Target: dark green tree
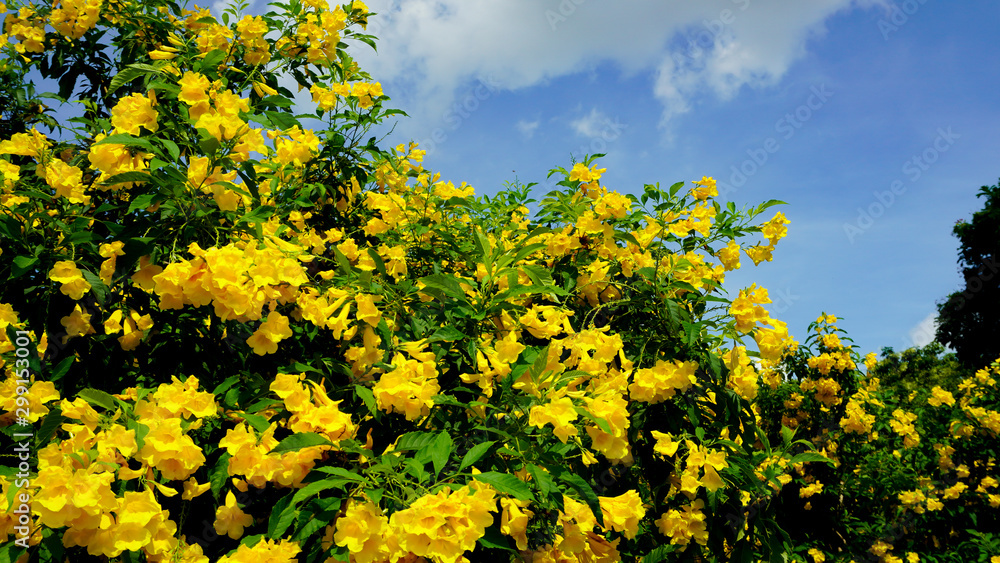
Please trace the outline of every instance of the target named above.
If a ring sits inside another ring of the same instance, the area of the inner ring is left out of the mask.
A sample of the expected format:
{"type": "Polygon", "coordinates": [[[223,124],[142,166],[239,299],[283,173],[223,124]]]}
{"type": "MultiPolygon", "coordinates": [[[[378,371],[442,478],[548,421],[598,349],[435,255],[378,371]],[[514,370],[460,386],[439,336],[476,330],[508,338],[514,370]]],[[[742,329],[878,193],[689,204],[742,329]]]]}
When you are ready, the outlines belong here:
{"type": "Polygon", "coordinates": [[[20,66],[9,61],[0,61],[0,139],[9,139],[13,134],[25,132],[33,123],[40,122],[45,124],[51,130],[57,126],[53,117],[44,113],[45,107],[39,100],[32,84],[24,82],[23,77],[24,70],[20,66]]]}
{"type": "Polygon", "coordinates": [[[880,379],[881,387],[895,389],[894,396],[906,396],[911,392],[940,386],[948,390],[955,390],[960,381],[973,372],[961,365],[955,353],[945,353],[944,345],[935,341],[923,347],[913,347],[898,353],[889,347],[883,348],[882,357],[874,367],[870,370],[869,374],[880,379]]]}
{"type": "Polygon", "coordinates": [[[992,186],[983,186],[977,196],[987,199],[984,208],[974,213],[971,221],[960,220],[953,229],[953,233],[960,241],[958,264],[965,283],[964,289],[953,293],[938,305],[938,327],[936,340],[956,350],[959,361],[970,368],[987,366],[1000,355],[1000,257],[1000,184],[992,186]]]}

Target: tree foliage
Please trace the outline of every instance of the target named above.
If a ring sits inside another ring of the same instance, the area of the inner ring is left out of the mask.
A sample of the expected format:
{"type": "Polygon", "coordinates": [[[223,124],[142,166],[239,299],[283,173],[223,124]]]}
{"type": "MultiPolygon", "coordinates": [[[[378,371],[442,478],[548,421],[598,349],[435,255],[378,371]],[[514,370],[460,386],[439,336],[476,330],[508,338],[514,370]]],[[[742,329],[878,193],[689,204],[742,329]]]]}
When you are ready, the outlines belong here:
{"type": "Polygon", "coordinates": [[[942,344],[935,341],[921,347],[915,347],[899,352],[887,347],[882,350],[881,358],[868,374],[880,379],[882,387],[902,396],[924,389],[939,386],[953,390],[965,378],[972,375],[972,370],[967,369],[959,362],[955,353],[946,351],[942,344]]]}
{"type": "Polygon", "coordinates": [[[905,404],[882,395],[856,368],[861,359],[823,316],[801,347],[767,310],[768,291],[754,284],[732,296],[721,289],[727,271],[770,260],[789,223],[773,201],[743,208],[718,202],[714,179],[644,186],[639,195],[616,193],[602,184],[597,154],[552,171],[557,189],[531,200],[533,184],[513,184],[489,199],[426,169],[416,143],[383,148],[371,128],[400,114],[348,53],[376,39],[364,32],[371,14],[359,0],[331,8],[324,0],[289,1],[255,17],[232,5],[220,17],[168,1],[63,0],[55,5],[11,2],[5,23],[4,64],[22,80],[35,71],[57,84],[47,97],[81,110],[59,125],[43,120],[0,140],[0,399],[2,435],[17,464],[1,468],[0,560],[245,562],[670,561],[780,561],[862,554],[903,515],[934,512],[911,521],[941,536],[898,543],[936,558],[954,546],[966,561],[990,553],[997,542],[985,533],[973,538],[974,513],[1000,505],[992,472],[1000,423],[995,364],[949,395],[937,388],[905,404]],[[849,501],[825,516],[822,535],[803,529],[801,493],[820,479],[849,501]],[[937,507],[884,501],[907,487],[942,499],[937,507]],[[310,91],[313,106],[297,107],[290,87],[310,91]],[[961,534],[940,535],[945,521],[958,522],[961,534]],[[958,479],[939,492],[935,477],[958,479]]]}
{"type": "Polygon", "coordinates": [[[953,233],[960,241],[958,262],[960,273],[964,280],[964,288],[951,294],[942,302],[938,304],[938,319],[937,340],[956,351],[959,359],[967,368],[974,368],[988,363],[1000,355],[1000,339],[996,338],[1000,331],[1000,184],[992,186],[982,186],[977,196],[985,199],[983,209],[974,213],[971,221],[960,220],[953,229],[953,233]]]}

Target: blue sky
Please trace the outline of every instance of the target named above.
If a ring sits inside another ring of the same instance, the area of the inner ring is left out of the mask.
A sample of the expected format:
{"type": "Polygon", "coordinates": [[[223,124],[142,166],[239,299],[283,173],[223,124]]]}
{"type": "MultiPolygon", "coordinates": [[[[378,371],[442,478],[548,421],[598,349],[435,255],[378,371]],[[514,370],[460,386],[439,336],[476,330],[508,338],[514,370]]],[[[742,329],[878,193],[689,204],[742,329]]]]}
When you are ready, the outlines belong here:
{"type": "Polygon", "coordinates": [[[603,184],[622,193],[641,193],[643,183],[669,184],[714,176],[728,199],[743,207],[774,198],[789,202],[780,208],[791,222],[771,261],[754,268],[749,260],[725,282],[731,293],[754,282],[768,288],[775,303],[770,309],[800,339],[820,312],[837,314],[862,353],[928,342],[936,302],[960,287],[952,225],[982,207],[975,192],[1000,178],[1000,139],[997,135],[1000,55],[993,22],[1000,21],[1000,5],[990,2],[812,0],[808,2],[765,0],[666,1],[556,0],[371,0],[368,6],[378,14],[368,28],[380,38],[378,54],[366,47],[353,52],[398,106],[412,116],[399,122],[388,143],[416,140],[429,151],[424,164],[448,180],[470,182],[480,194],[493,194],[508,181],[537,182],[536,198],[548,191],[545,177],[550,167],[570,165],[570,154],[605,152],[603,184]]]}
{"type": "MultiPolygon", "coordinates": [[[[1000,101],[1000,56],[993,23],[1000,20],[1000,4],[986,1],[901,0],[506,0],[370,0],[369,31],[379,37],[377,53],[362,44],[351,51],[392,99],[389,105],[408,112],[385,141],[386,146],[414,140],[428,151],[424,164],[447,180],[472,183],[478,194],[494,194],[510,181],[539,182],[532,195],[539,199],[553,187],[547,171],[589,153],[605,153],[603,184],[618,192],[640,194],[645,183],[670,184],[714,176],[724,199],[743,207],[775,198],[789,203],[779,208],[790,221],[789,236],[780,242],[771,262],[755,267],[744,257],[742,270],[730,273],[725,284],[731,295],[754,282],[768,288],[774,302],[768,309],[801,340],[820,312],[836,314],[861,353],[926,344],[933,336],[934,305],[960,286],[952,226],[983,206],[975,192],[1000,179],[1000,101]]],[[[262,0],[250,3],[250,14],[267,10],[262,0]]]]}

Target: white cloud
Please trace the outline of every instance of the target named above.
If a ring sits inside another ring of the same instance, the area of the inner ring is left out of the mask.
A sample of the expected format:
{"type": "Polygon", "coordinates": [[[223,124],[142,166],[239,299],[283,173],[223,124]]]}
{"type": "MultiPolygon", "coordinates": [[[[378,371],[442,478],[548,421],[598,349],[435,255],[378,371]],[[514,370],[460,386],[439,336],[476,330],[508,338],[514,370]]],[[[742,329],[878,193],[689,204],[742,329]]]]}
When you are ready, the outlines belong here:
{"type": "Polygon", "coordinates": [[[570,127],[579,135],[590,138],[599,136],[611,120],[594,107],[589,114],[580,118],[570,122],[570,127]]]}
{"type": "Polygon", "coordinates": [[[387,85],[396,103],[412,116],[414,133],[423,134],[443,121],[460,90],[477,79],[488,79],[509,91],[545,83],[551,79],[593,69],[599,63],[611,61],[627,73],[652,72],[656,76],[652,92],[663,104],[662,122],[690,110],[691,100],[707,91],[725,100],[737,94],[743,86],[764,87],[778,82],[793,62],[804,54],[808,38],[823,31],[823,23],[835,13],[855,7],[877,4],[884,0],[814,0],[790,3],[784,0],[707,0],[699,2],[666,2],[662,0],[635,0],[626,4],[610,0],[370,0],[370,9],[378,14],[369,22],[369,31],[379,38],[378,55],[366,48],[355,51],[362,66],[387,85]]]}
{"type": "Polygon", "coordinates": [[[540,120],[530,121],[522,119],[515,124],[516,129],[524,135],[524,137],[528,139],[532,138],[540,124],[540,120]]]}
{"type": "Polygon", "coordinates": [[[937,324],[937,313],[931,313],[909,331],[909,338],[915,347],[921,347],[925,346],[934,340],[936,334],[937,324]]]}

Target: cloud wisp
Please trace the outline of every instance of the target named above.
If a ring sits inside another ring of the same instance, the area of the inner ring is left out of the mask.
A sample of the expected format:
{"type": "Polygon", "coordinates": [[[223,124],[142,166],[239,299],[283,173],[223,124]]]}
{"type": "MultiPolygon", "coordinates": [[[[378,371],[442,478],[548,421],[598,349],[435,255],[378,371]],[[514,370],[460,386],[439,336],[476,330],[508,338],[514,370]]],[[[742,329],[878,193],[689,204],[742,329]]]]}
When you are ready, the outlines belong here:
{"type": "Polygon", "coordinates": [[[662,103],[661,126],[691,109],[696,99],[708,94],[723,100],[734,97],[743,87],[760,88],[776,84],[795,61],[805,54],[809,38],[823,34],[825,21],[838,12],[880,3],[876,0],[817,0],[795,3],[772,0],[713,0],[702,2],[664,2],[660,0],[637,0],[626,5],[606,0],[370,0],[370,9],[379,14],[370,20],[369,31],[380,38],[378,53],[363,50],[357,58],[411,116],[415,137],[439,125],[455,98],[470,84],[487,77],[506,92],[549,83],[553,79],[587,71],[603,63],[613,63],[626,75],[650,73],[652,94],[662,103]]]}

